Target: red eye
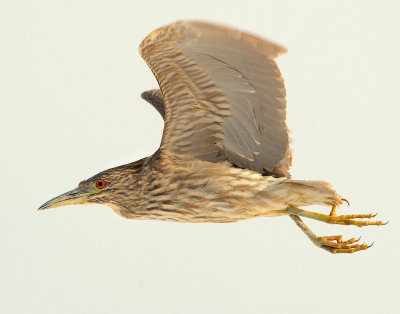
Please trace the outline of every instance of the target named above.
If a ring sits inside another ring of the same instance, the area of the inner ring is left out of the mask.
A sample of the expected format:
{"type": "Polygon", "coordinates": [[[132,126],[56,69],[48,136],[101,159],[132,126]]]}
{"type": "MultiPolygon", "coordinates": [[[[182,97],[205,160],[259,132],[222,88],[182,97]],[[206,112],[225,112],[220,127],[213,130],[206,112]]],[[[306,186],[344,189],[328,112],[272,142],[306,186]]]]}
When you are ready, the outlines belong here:
{"type": "Polygon", "coordinates": [[[96,183],[96,187],[100,189],[104,188],[106,185],[106,183],[102,180],[98,180],[96,183]]]}

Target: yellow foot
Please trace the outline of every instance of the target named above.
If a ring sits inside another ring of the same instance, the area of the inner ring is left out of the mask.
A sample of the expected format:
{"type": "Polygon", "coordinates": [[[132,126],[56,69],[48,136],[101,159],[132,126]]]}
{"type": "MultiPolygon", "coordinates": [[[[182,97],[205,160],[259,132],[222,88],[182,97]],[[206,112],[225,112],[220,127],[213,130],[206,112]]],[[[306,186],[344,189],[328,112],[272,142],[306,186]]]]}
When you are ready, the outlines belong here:
{"type": "Polygon", "coordinates": [[[353,238],[346,241],[342,241],[342,236],[334,236],[316,237],[313,241],[315,245],[324,249],[334,254],[337,253],[352,253],[370,248],[374,244],[368,245],[364,243],[362,244],[357,243],[361,237],[357,239],[353,238]]]}
{"type": "MultiPolygon", "coordinates": [[[[338,205],[333,205],[330,213],[330,216],[336,216],[336,212],[337,212],[338,205]]],[[[350,204],[348,200],[346,199],[341,199],[340,204],[344,204],[342,203],[344,202],[348,203],[346,204],[350,206],[350,204]]]]}
{"type": "Polygon", "coordinates": [[[289,214],[296,215],[317,220],[322,221],[326,223],[332,224],[353,225],[361,227],[371,225],[383,225],[388,224],[381,221],[355,220],[356,219],[369,219],[373,218],[378,214],[362,214],[344,215],[336,216],[336,207],[333,207],[330,215],[321,214],[308,211],[293,207],[288,207],[286,210],[289,214]]]}
{"type": "Polygon", "coordinates": [[[371,245],[361,244],[357,243],[361,237],[357,239],[352,238],[344,242],[341,235],[333,236],[329,236],[319,237],[310,230],[304,223],[299,216],[291,214],[289,215],[296,224],[308,237],[316,246],[321,248],[331,253],[353,253],[359,251],[365,250],[371,247],[373,243],[371,245]]]}
{"type": "Polygon", "coordinates": [[[338,205],[337,207],[337,205],[333,205],[330,213],[330,216],[336,216],[337,210],[338,205]]]}

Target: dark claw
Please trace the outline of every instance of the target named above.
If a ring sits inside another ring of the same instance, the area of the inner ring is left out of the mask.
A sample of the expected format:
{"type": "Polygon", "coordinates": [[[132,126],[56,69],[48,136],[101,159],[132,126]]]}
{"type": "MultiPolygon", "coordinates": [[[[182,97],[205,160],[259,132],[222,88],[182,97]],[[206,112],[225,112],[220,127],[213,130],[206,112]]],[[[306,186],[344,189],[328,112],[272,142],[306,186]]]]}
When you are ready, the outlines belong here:
{"type": "Polygon", "coordinates": [[[344,199],[340,199],[345,202],[346,202],[349,207],[350,205],[350,204],[348,200],[343,198],[344,199]]]}

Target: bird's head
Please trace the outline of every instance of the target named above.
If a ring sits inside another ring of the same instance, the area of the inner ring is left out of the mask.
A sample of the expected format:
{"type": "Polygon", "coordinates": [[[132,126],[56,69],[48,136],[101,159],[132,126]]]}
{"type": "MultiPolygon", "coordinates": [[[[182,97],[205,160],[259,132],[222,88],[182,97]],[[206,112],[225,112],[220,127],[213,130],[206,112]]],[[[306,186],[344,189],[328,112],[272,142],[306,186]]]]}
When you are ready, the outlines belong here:
{"type": "Polygon", "coordinates": [[[137,175],[143,164],[147,158],[133,163],[106,170],[99,173],[90,178],[79,183],[78,187],[54,198],[43,204],[38,210],[48,209],[67,205],[80,204],[106,204],[110,206],[112,204],[118,204],[118,202],[128,197],[133,197],[135,193],[135,188],[137,184],[137,175]]]}

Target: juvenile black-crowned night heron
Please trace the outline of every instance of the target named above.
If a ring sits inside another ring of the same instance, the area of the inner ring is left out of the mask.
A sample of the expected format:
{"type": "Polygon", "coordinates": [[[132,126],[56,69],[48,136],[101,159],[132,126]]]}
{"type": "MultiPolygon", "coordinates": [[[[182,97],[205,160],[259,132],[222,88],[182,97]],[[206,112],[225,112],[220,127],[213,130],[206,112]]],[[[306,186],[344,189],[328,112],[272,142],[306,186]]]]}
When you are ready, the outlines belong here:
{"type": "Polygon", "coordinates": [[[142,97],[151,103],[166,120],[160,148],[153,155],[132,163],[106,170],[80,183],[77,188],[53,199],[42,205],[39,209],[44,209],[73,204],[105,204],[125,218],[142,219],[153,219],[182,222],[232,222],[257,217],[289,215],[315,244],[333,253],[350,253],[369,248],[367,244],[358,244],[355,238],[343,242],[341,236],[317,237],[303,222],[299,216],[310,218],[328,223],[359,226],[382,225],[382,221],[369,221],[374,215],[336,215],[336,209],[344,201],[329,183],[321,181],[291,180],[289,172],[292,158],[286,121],[286,107],[284,82],[274,59],[286,49],[254,36],[225,27],[201,22],[186,21],[175,23],[155,30],[141,42],[139,51],[157,78],[161,90],[151,90],[143,93],[142,97]],[[306,205],[321,205],[333,208],[329,215],[311,212],[298,208],[306,205]]]}

